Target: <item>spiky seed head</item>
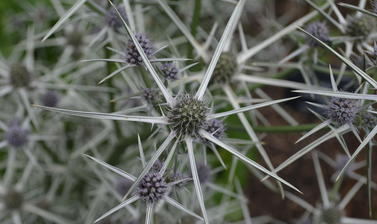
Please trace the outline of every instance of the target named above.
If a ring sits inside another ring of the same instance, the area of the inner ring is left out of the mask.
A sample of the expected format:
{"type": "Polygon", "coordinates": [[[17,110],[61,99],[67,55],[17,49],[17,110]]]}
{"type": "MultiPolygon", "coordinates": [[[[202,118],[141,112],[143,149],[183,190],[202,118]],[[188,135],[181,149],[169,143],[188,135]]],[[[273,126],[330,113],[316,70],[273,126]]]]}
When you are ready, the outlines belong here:
{"type": "MultiPolygon", "coordinates": [[[[120,31],[119,30],[123,25],[123,23],[117,12],[113,6],[106,11],[106,15],[105,17],[107,25],[116,31],[120,31]]],[[[123,5],[120,5],[116,7],[123,19],[127,22],[127,18],[125,9],[123,5]]]]}
{"type": "Polygon", "coordinates": [[[355,121],[354,119],[354,123],[357,127],[367,129],[365,130],[370,130],[377,126],[377,117],[373,114],[369,113],[366,111],[360,111],[357,115],[355,121]]]}
{"type": "MultiPolygon", "coordinates": [[[[126,55],[126,61],[131,64],[138,65],[142,64],[143,62],[142,58],[137,49],[135,44],[134,44],[132,40],[129,40],[126,55]]],[[[151,42],[147,36],[143,34],[139,33],[134,35],[142,48],[146,56],[149,58],[153,55],[154,51],[154,48],[151,42]]]]}
{"type": "Polygon", "coordinates": [[[201,163],[197,165],[197,169],[200,183],[205,184],[211,181],[212,177],[211,168],[207,165],[201,163]]]}
{"type": "Polygon", "coordinates": [[[155,203],[157,202],[165,196],[168,190],[168,186],[164,178],[160,173],[156,172],[150,172],[143,177],[138,186],[138,188],[137,192],[141,199],[148,203],[155,203]]]}
{"type": "Polygon", "coordinates": [[[321,211],[321,215],[320,217],[321,223],[326,224],[339,224],[341,223],[341,219],[343,215],[341,210],[338,207],[334,206],[333,207],[325,208],[321,211]]]}
{"type": "Polygon", "coordinates": [[[229,83],[237,71],[238,68],[238,64],[236,60],[236,56],[230,52],[223,52],[220,56],[212,76],[212,82],[223,84],[225,83],[229,83]]]}
{"type": "Polygon", "coordinates": [[[146,102],[152,105],[157,105],[163,103],[163,96],[161,92],[157,89],[155,88],[146,88],[144,89],[143,90],[143,97],[146,102]]]}
{"type": "Polygon", "coordinates": [[[350,99],[344,98],[332,97],[327,105],[326,112],[325,112],[328,119],[330,119],[335,123],[339,125],[350,124],[353,122],[359,110],[359,108],[357,105],[357,100],[350,99]]]}
{"type": "Polygon", "coordinates": [[[56,107],[58,103],[59,99],[58,94],[54,91],[49,90],[44,93],[41,98],[41,101],[44,106],[52,107],[56,107]]]}
{"type": "Polygon", "coordinates": [[[5,136],[7,143],[15,148],[19,148],[27,144],[28,143],[29,131],[21,126],[21,122],[20,121],[16,119],[17,120],[12,121],[8,128],[8,129],[5,134],[5,136]]]}
{"type": "Polygon", "coordinates": [[[115,188],[118,193],[122,196],[123,196],[127,193],[131,186],[132,186],[133,182],[125,178],[119,178],[119,180],[118,178],[116,182],[116,186],[115,188]]]}
{"type": "Polygon", "coordinates": [[[353,37],[361,37],[366,38],[371,32],[371,22],[368,18],[364,16],[361,17],[355,16],[351,17],[350,16],[347,20],[347,24],[346,29],[347,34],[353,37]]]}
{"type": "Polygon", "coordinates": [[[32,76],[31,74],[26,67],[26,66],[21,63],[14,63],[16,64],[12,64],[10,68],[10,84],[15,88],[29,88],[32,80],[32,76]]]}
{"type": "Polygon", "coordinates": [[[171,108],[169,110],[167,114],[168,120],[172,128],[178,136],[184,137],[185,136],[189,136],[197,138],[199,135],[198,133],[200,129],[204,127],[209,109],[205,106],[204,102],[195,98],[188,94],[186,94],[178,97],[175,105],[171,108]]]}
{"type": "Polygon", "coordinates": [[[178,78],[178,72],[179,72],[177,67],[176,67],[174,63],[170,62],[168,63],[164,63],[160,68],[165,78],[165,79],[170,80],[177,80],[178,78]]]}
{"type": "Polygon", "coordinates": [[[5,194],[1,196],[2,199],[6,209],[11,210],[16,210],[21,208],[23,204],[24,200],[22,193],[15,190],[8,190],[8,191],[4,193],[5,194]]]}
{"type": "MultiPolygon", "coordinates": [[[[225,135],[225,127],[224,123],[220,120],[216,119],[210,119],[212,120],[207,120],[204,125],[203,129],[214,136],[216,138],[220,139],[224,137],[225,135]]],[[[210,143],[208,140],[202,137],[200,137],[200,141],[204,143],[210,143]]]]}
{"type": "MultiPolygon", "coordinates": [[[[306,29],[307,31],[308,32],[320,40],[326,43],[330,43],[329,31],[327,27],[326,23],[317,21],[309,24],[306,29]]],[[[307,37],[307,42],[310,46],[314,47],[319,46],[319,43],[314,39],[310,37],[307,37]]]]}

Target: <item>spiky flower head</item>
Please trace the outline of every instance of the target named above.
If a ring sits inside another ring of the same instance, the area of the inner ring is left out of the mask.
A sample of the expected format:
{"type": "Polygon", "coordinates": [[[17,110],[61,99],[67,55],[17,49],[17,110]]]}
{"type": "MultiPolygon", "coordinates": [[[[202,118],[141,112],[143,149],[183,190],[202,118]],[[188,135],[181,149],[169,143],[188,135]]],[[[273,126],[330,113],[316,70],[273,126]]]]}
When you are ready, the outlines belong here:
{"type": "Polygon", "coordinates": [[[176,132],[177,136],[185,137],[184,136],[198,137],[199,135],[198,133],[200,129],[204,127],[209,109],[206,106],[203,101],[197,99],[188,94],[186,94],[178,97],[175,105],[169,110],[167,115],[169,123],[171,124],[172,129],[176,132]]]}
{"type": "Polygon", "coordinates": [[[165,79],[170,80],[177,80],[178,78],[178,72],[179,72],[177,67],[176,67],[174,63],[170,62],[168,63],[164,63],[160,68],[165,78],[165,79]]]}
{"type": "Polygon", "coordinates": [[[325,208],[321,211],[321,217],[320,215],[321,224],[339,224],[341,223],[341,219],[343,215],[341,210],[338,207],[334,206],[333,207],[325,208]]]}
{"type": "Polygon", "coordinates": [[[366,111],[360,111],[357,115],[355,120],[354,123],[357,127],[362,128],[369,130],[373,129],[376,125],[377,127],[377,117],[373,114],[369,113],[366,111]]]}
{"type": "Polygon", "coordinates": [[[357,105],[357,100],[350,99],[344,98],[332,97],[327,105],[326,111],[325,111],[327,118],[333,120],[331,121],[339,125],[350,124],[353,122],[359,110],[359,108],[357,105]]]}
{"type": "Polygon", "coordinates": [[[146,174],[143,178],[138,186],[138,188],[137,192],[141,199],[148,203],[155,203],[157,202],[164,197],[168,190],[168,186],[163,176],[158,172],[149,172],[151,173],[146,174]]]}
{"type": "Polygon", "coordinates": [[[30,87],[30,86],[32,79],[31,73],[30,73],[26,67],[26,66],[21,63],[14,63],[16,64],[12,64],[10,68],[10,84],[15,88],[26,88],[30,87]]]}
{"type": "MultiPolygon", "coordinates": [[[[225,127],[224,123],[220,120],[216,119],[212,119],[206,121],[204,126],[203,129],[214,136],[216,138],[220,139],[224,137],[225,135],[225,127]]],[[[209,141],[208,140],[204,138],[200,138],[200,140],[204,143],[209,143],[209,141]]]]}
{"type": "MultiPolygon", "coordinates": [[[[317,21],[309,24],[306,29],[307,31],[308,32],[320,40],[326,43],[330,43],[329,31],[327,27],[326,23],[317,21]]],[[[314,39],[310,37],[307,37],[307,42],[310,46],[314,47],[319,46],[319,43],[314,39]]]]}
{"type": "Polygon", "coordinates": [[[145,101],[150,104],[155,105],[161,104],[163,101],[163,97],[161,93],[158,89],[152,88],[146,88],[144,89],[143,90],[143,95],[142,95],[145,101]]]}
{"type": "Polygon", "coordinates": [[[197,167],[198,174],[200,183],[204,184],[209,183],[212,178],[211,168],[208,165],[204,164],[198,164],[197,167]]]}
{"type": "MultiPolygon", "coordinates": [[[[105,17],[107,25],[117,31],[122,27],[123,23],[117,12],[113,6],[106,11],[106,13],[105,17]]],[[[125,8],[121,5],[120,5],[116,7],[123,19],[127,22],[127,18],[125,8]]]]}
{"type": "Polygon", "coordinates": [[[5,135],[5,136],[7,143],[15,148],[19,148],[27,144],[29,135],[29,131],[21,126],[21,122],[20,121],[16,119],[17,120],[12,121],[5,135]]]}
{"type": "Polygon", "coordinates": [[[44,93],[41,98],[42,104],[45,106],[52,107],[56,107],[58,103],[59,99],[58,94],[54,91],[49,90],[44,93]]]}
{"type": "Polygon", "coordinates": [[[352,16],[354,17],[350,17],[346,20],[348,20],[347,24],[346,31],[350,36],[355,37],[361,37],[366,38],[371,32],[371,22],[368,18],[364,16],[360,17],[356,16],[352,16]]]}
{"type": "Polygon", "coordinates": [[[118,179],[117,179],[115,188],[118,193],[123,196],[124,195],[127,193],[131,186],[132,186],[133,182],[125,178],[120,178],[118,179]]]}
{"type": "Polygon", "coordinates": [[[8,191],[3,194],[5,195],[0,196],[3,201],[4,204],[6,209],[12,210],[16,210],[21,208],[23,204],[24,200],[22,193],[15,190],[8,190],[8,191]]]}
{"type": "MultiPolygon", "coordinates": [[[[142,64],[143,61],[141,56],[138,51],[135,44],[134,44],[132,40],[131,39],[128,43],[128,45],[126,55],[126,61],[131,64],[138,65],[142,64]]],[[[147,36],[143,34],[139,33],[134,35],[142,48],[147,57],[149,58],[153,55],[154,51],[154,47],[153,47],[151,42],[147,36]]]]}
{"type": "Polygon", "coordinates": [[[212,76],[212,82],[223,84],[225,83],[229,83],[237,71],[238,68],[238,64],[236,60],[236,56],[230,52],[223,52],[220,56],[212,76]]]}

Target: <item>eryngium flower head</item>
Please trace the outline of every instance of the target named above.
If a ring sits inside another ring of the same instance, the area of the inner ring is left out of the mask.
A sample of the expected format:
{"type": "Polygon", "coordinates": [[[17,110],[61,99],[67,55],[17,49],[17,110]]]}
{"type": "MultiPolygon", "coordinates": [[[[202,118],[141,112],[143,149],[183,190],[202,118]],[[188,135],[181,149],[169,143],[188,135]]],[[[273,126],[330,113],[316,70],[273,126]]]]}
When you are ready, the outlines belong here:
{"type": "Polygon", "coordinates": [[[327,105],[326,112],[325,112],[328,119],[330,119],[335,123],[339,125],[350,124],[353,122],[359,110],[359,108],[357,105],[357,100],[342,98],[332,97],[327,105]]]}
{"type": "Polygon", "coordinates": [[[361,37],[365,38],[366,37],[370,34],[372,29],[371,25],[371,21],[366,17],[359,17],[356,16],[348,18],[348,21],[346,29],[347,34],[348,34],[353,37],[361,37]]]}
{"type": "Polygon", "coordinates": [[[18,120],[16,120],[11,123],[11,124],[8,128],[8,129],[5,135],[6,140],[8,144],[16,148],[22,147],[22,146],[26,145],[28,141],[28,137],[29,133],[27,129],[23,128],[18,120]]]}
{"type": "MultiPolygon", "coordinates": [[[[111,7],[111,8],[107,10],[105,18],[106,20],[107,25],[117,31],[121,28],[123,24],[122,20],[119,16],[117,12],[114,7],[111,7]]],[[[117,9],[124,20],[127,22],[127,18],[124,6],[120,5],[121,6],[117,6],[117,9]]]]}
{"type": "Polygon", "coordinates": [[[205,106],[204,102],[193,97],[187,94],[178,97],[176,104],[169,110],[167,115],[169,123],[171,124],[172,129],[176,132],[177,136],[181,136],[182,137],[186,136],[197,137],[199,136],[198,131],[205,125],[206,121],[207,114],[209,109],[205,106]]]}
{"type": "Polygon", "coordinates": [[[164,63],[160,68],[160,69],[163,73],[164,77],[168,80],[177,80],[178,78],[178,72],[179,72],[177,67],[176,67],[174,63],[170,62],[171,63],[164,63]]]}
{"type": "Polygon", "coordinates": [[[373,114],[369,113],[366,111],[360,111],[357,115],[357,116],[354,122],[355,125],[360,128],[364,128],[368,130],[370,130],[377,126],[377,117],[373,114]]]}
{"type": "MultiPolygon", "coordinates": [[[[135,44],[134,44],[132,40],[131,39],[128,43],[128,46],[126,54],[126,61],[131,64],[138,65],[139,65],[143,62],[142,59],[142,58],[137,49],[135,44]]],[[[153,55],[154,51],[154,48],[151,43],[149,39],[143,34],[137,33],[139,34],[135,34],[135,36],[143,50],[147,57],[149,58],[153,55]]]]}
{"type": "MultiPolygon", "coordinates": [[[[224,124],[221,120],[215,119],[210,119],[212,120],[207,120],[204,125],[203,129],[214,136],[215,137],[219,139],[223,138],[225,135],[225,128],[224,124]]],[[[209,141],[208,140],[204,138],[200,138],[201,141],[205,143],[209,143],[209,141]]]]}
{"type": "Polygon", "coordinates": [[[146,174],[141,181],[138,187],[138,191],[137,192],[141,199],[148,203],[153,203],[157,202],[164,197],[168,190],[168,186],[161,174],[157,172],[151,172],[147,174],[146,174]]]}
{"type": "Polygon", "coordinates": [[[220,56],[220,57],[213,73],[212,77],[212,81],[217,83],[221,83],[222,84],[230,82],[232,78],[235,74],[237,72],[238,66],[235,55],[229,52],[223,52],[220,56]]]}
{"type": "Polygon", "coordinates": [[[10,73],[10,84],[15,88],[29,87],[32,80],[31,79],[31,74],[26,67],[26,66],[21,63],[16,63],[12,65],[11,64],[10,73]]]}
{"type": "Polygon", "coordinates": [[[57,106],[59,99],[58,94],[54,91],[48,91],[44,93],[41,98],[42,103],[44,106],[53,107],[57,106]]]}
{"type": "Polygon", "coordinates": [[[321,211],[320,223],[327,224],[339,224],[341,223],[341,219],[343,215],[341,210],[339,208],[335,207],[328,207],[330,208],[326,208],[321,211]]]}
{"type": "Polygon", "coordinates": [[[8,190],[8,191],[4,193],[5,194],[1,196],[1,200],[2,199],[6,209],[12,210],[16,210],[21,208],[23,204],[24,200],[22,193],[19,192],[14,190],[8,190]]]}
{"type": "MultiPolygon", "coordinates": [[[[306,29],[307,31],[308,32],[320,40],[326,43],[330,43],[329,32],[326,23],[317,21],[309,24],[306,29]]],[[[307,41],[309,45],[314,47],[319,45],[319,43],[314,39],[310,37],[307,37],[307,41]]]]}
{"type": "Polygon", "coordinates": [[[146,88],[144,89],[143,90],[143,97],[146,102],[153,105],[157,105],[163,102],[163,97],[161,93],[158,89],[152,88],[146,88]]]}

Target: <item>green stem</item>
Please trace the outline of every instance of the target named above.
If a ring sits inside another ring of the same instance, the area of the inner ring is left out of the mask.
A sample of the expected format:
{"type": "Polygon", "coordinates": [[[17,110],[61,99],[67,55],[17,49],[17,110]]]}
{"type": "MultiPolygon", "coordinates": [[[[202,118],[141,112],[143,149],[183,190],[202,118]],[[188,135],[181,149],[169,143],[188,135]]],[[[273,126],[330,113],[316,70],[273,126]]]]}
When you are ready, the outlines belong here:
{"type": "MultiPolygon", "coordinates": [[[[195,37],[197,33],[197,29],[200,22],[201,6],[201,0],[195,0],[194,6],[194,10],[191,25],[191,34],[195,37]]],[[[189,42],[188,44],[188,49],[187,58],[193,58],[193,47],[189,42]]]]}

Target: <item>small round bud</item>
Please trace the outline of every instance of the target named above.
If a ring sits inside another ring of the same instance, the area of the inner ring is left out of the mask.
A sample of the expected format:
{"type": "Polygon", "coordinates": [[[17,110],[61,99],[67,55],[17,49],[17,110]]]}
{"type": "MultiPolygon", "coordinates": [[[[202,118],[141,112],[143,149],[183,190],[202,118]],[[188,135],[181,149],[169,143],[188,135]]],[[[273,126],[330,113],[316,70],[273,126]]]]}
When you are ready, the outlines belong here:
{"type": "Polygon", "coordinates": [[[177,136],[185,137],[186,135],[194,137],[199,137],[198,131],[205,125],[207,115],[209,110],[202,101],[195,98],[187,94],[178,97],[176,104],[169,110],[167,115],[169,123],[171,124],[172,129],[176,132],[177,136]]]}
{"type": "Polygon", "coordinates": [[[220,56],[212,76],[212,81],[220,84],[229,83],[237,71],[238,67],[237,61],[236,60],[236,56],[229,52],[223,52],[220,56]]]}
{"type": "Polygon", "coordinates": [[[330,208],[326,208],[321,211],[321,215],[320,217],[321,223],[326,224],[339,224],[341,223],[341,219],[343,215],[341,210],[337,207],[328,207],[330,208]]]}
{"type": "Polygon", "coordinates": [[[346,28],[347,35],[348,34],[353,37],[361,37],[366,38],[371,32],[371,21],[366,17],[359,17],[355,16],[353,17],[349,17],[348,20],[346,28]]]}
{"type": "Polygon", "coordinates": [[[16,210],[21,208],[23,204],[24,200],[23,194],[19,192],[14,190],[9,190],[3,195],[2,196],[3,201],[6,208],[10,210],[16,210]]]}
{"type": "MultiPolygon", "coordinates": [[[[134,44],[132,40],[131,39],[128,43],[128,45],[126,55],[126,61],[131,64],[138,65],[142,64],[143,62],[142,58],[137,49],[135,44],[134,44]]],[[[138,33],[140,34],[135,34],[135,36],[137,40],[142,48],[146,56],[149,58],[153,55],[154,51],[154,47],[152,45],[150,40],[143,34],[142,34],[138,33]]]]}
{"type": "Polygon", "coordinates": [[[19,148],[27,144],[28,143],[28,139],[29,131],[21,127],[20,121],[16,120],[14,121],[13,121],[6,132],[5,136],[7,143],[15,148],[19,148]]]}
{"type": "Polygon", "coordinates": [[[170,80],[177,80],[178,78],[178,68],[173,64],[175,63],[164,63],[160,68],[161,72],[162,71],[165,78],[165,79],[170,80]]]}
{"type": "Polygon", "coordinates": [[[143,97],[147,103],[154,105],[157,105],[163,103],[163,97],[161,93],[158,89],[152,88],[146,88],[144,89],[143,90],[143,97]]]}
{"type": "MultiPolygon", "coordinates": [[[[326,23],[320,22],[313,22],[309,24],[306,29],[307,31],[308,32],[320,40],[326,43],[330,43],[329,32],[326,23]]],[[[307,37],[307,42],[311,47],[319,46],[319,43],[314,39],[310,37],[307,37]]]]}
{"type": "Polygon", "coordinates": [[[335,123],[339,125],[343,125],[348,123],[351,124],[354,120],[359,110],[359,108],[357,105],[357,100],[342,98],[332,97],[327,105],[326,114],[327,118],[330,119],[335,123]]]}
{"type": "Polygon", "coordinates": [[[377,126],[377,117],[373,114],[369,113],[366,111],[360,111],[357,115],[356,119],[355,119],[354,123],[357,127],[367,129],[365,130],[370,130],[377,126]]]}
{"type": "Polygon", "coordinates": [[[19,63],[14,63],[16,64],[11,65],[10,72],[10,81],[11,85],[15,88],[27,88],[30,86],[32,79],[31,74],[23,64],[19,63]]]}
{"type": "Polygon", "coordinates": [[[44,93],[41,98],[41,101],[44,106],[52,107],[56,107],[58,103],[59,99],[58,94],[54,91],[48,91],[44,93]]]}
{"type": "MultiPolygon", "coordinates": [[[[123,25],[122,19],[120,18],[118,13],[113,6],[111,8],[107,10],[106,15],[106,22],[108,26],[112,28],[116,31],[118,31],[123,25]]],[[[127,22],[127,18],[125,8],[121,5],[116,7],[118,8],[117,9],[124,20],[127,22]]]]}
{"type": "Polygon", "coordinates": [[[143,200],[148,203],[155,203],[157,202],[164,197],[168,190],[168,186],[164,179],[161,175],[160,173],[151,172],[151,173],[146,174],[141,181],[138,187],[138,194],[142,200],[143,200]]]}

